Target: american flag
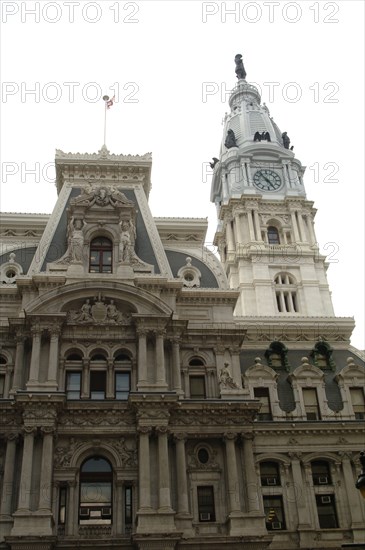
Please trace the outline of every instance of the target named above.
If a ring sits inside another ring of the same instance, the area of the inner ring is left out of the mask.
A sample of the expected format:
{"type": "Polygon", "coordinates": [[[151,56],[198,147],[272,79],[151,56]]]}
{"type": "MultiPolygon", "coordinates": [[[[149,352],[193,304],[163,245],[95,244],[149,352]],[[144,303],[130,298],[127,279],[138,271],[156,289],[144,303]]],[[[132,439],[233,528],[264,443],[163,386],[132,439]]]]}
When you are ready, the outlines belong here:
{"type": "Polygon", "coordinates": [[[109,109],[113,106],[115,98],[115,94],[113,97],[106,102],[107,109],[109,109]]]}

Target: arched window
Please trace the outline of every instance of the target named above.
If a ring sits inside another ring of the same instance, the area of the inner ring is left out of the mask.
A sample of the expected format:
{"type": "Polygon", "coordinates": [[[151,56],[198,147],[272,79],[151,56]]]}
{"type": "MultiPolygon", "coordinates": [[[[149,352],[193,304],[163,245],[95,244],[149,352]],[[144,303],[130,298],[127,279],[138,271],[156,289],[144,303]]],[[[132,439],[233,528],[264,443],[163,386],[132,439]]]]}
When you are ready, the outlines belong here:
{"type": "Polygon", "coordinates": [[[82,374],[82,356],[80,352],[76,351],[71,351],[66,357],[65,363],[66,375],[66,394],[68,400],[79,400],[81,396],[82,374]]]}
{"type": "Polygon", "coordinates": [[[278,229],[274,226],[269,226],[267,231],[268,239],[269,244],[276,245],[280,244],[280,241],[278,229]]]}
{"type": "Polygon", "coordinates": [[[281,313],[293,313],[299,311],[298,303],[295,280],[290,274],[286,273],[281,273],[276,276],[274,281],[276,288],[276,300],[278,311],[281,313]]]}
{"type": "Polygon", "coordinates": [[[6,397],[5,396],[5,387],[6,369],[7,361],[5,357],[1,356],[0,357],[0,398],[6,397]]]}
{"type": "Polygon", "coordinates": [[[131,387],[131,380],[132,362],[130,357],[122,351],[117,353],[114,360],[115,380],[115,399],[120,400],[128,400],[129,395],[131,387]]]}
{"type": "Polygon", "coordinates": [[[313,483],[315,485],[327,485],[331,484],[331,476],[329,463],[326,461],[320,460],[318,461],[314,461],[311,463],[313,483]]]}
{"type": "Polygon", "coordinates": [[[189,360],[189,389],[190,397],[194,399],[204,399],[206,396],[206,385],[205,366],[204,361],[198,357],[194,357],[189,360]]]}
{"type": "Polygon", "coordinates": [[[107,366],[107,359],[102,353],[96,353],[91,356],[90,363],[90,399],[97,400],[104,400],[106,395],[106,388],[107,366]]]}
{"type": "Polygon", "coordinates": [[[281,486],[280,475],[279,464],[275,462],[260,462],[260,470],[261,486],[281,486]]]}
{"type": "Polygon", "coordinates": [[[98,237],[93,239],[90,245],[90,258],[89,273],[112,273],[112,242],[108,239],[104,237],[98,237]]]}
{"type": "Polygon", "coordinates": [[[111,465],[106,459],[99,456],[95,456],[88,459],[82,464],[80,472],[79,521],[80,525],[96,524],[101,525],[110,525],[112,522],[112,488],[113,474],[111,465]]]}

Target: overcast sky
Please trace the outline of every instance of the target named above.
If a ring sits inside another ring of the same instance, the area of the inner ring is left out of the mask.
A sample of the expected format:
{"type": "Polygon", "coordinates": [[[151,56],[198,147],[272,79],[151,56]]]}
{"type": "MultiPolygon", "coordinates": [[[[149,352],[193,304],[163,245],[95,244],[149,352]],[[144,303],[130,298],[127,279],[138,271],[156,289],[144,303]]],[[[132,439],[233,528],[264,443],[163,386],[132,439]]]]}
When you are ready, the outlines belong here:
{"type": "Polygon", "coordinates": [[[328,274],[336,316],[355,316],[357,324],[352,343],[364,350],[364,297],[363,293],[364,241],[364,5],[363,1],[233,2],[168,1],[98,2],[79,1],[1,2],[2,44],[1,152],[2,174],[0,209],[5,211],[50,213],[56,200],[53,164],[56,147],[67,152],[95,152],[103,145],[104,94],[116,95],[116,104],[108,111],[107,146],[112,153],[136,154],[153,153],[151,205],[152,215],[160,217],[209,217],[208,243],[212,242],[216,224],[215,208],[209,201],[211,180],[206,163],[219,154],[224,113],[228,110],[228,92],[236,85],[234,55],[242,52],[248,81],[261,87],[262,96],[281,131],[287,131],[297,157],[307,167],[304,181],[308,199],[313,200],[317,209],[316,232],[321,252],[329,256],[328,274]]]}

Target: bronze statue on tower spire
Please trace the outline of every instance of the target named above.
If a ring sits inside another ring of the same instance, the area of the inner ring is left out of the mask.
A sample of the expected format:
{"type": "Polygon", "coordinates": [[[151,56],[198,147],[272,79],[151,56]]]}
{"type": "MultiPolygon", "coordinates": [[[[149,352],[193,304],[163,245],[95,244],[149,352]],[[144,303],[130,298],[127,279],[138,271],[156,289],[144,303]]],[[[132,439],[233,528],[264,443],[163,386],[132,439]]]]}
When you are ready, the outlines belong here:
{"type": "Polygon", "coordinates": [[[235,61],[236,65],[235,71],[238,79],[245,79],[246,77],[246,72],[243,63],[241,54],[237,54],[235,57],[235,61]]]}

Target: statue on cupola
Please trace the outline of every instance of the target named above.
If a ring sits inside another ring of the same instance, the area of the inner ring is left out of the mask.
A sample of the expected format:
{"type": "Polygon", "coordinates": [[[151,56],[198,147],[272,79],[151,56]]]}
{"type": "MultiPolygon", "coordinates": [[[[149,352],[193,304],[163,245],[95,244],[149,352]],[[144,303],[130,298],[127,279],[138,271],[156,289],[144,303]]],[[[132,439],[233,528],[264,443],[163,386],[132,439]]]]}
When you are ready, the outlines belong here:
{"type": "Polygon", "coordinates": [[[238,79],[245,79],[247,74],[244,67],[241,54],[237,54],[235,57],[236,68],[235,71],[238,79]]]}

